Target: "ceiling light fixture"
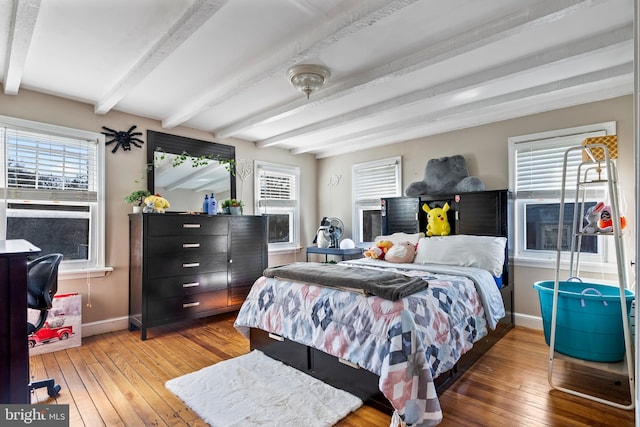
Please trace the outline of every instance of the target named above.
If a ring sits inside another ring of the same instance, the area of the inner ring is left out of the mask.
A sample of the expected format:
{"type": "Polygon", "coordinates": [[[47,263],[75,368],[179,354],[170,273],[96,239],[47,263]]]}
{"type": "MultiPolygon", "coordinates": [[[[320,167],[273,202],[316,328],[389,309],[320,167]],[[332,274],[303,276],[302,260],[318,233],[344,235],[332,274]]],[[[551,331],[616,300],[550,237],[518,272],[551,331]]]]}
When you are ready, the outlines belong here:
{"type": "Polygon", "coordinates": [[[287,76],[291,84],[300,91],[306,94],[308,100],[311,93],[316,91],[324,85],[330,76],[329,70],[323,66],[311,64],[301,64],[291,67],[287,72],[287,76]]]}

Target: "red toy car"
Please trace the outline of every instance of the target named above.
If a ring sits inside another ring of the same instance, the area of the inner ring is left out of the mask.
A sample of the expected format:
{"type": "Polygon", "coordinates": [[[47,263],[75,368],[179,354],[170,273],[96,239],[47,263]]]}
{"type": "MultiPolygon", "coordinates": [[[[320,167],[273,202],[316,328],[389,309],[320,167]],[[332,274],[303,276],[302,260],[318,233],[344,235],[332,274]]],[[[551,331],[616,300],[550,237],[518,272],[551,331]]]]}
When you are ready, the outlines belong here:
{"type": "Polygon", "coordinates": [[[70,337],[73,333],[72,326],[63,326],[55,328],[51,328],[48,321],[44,326],[39,330],[32,334],[28,338],[28,342],[29,348],[33,348],[36,345],[40,343],[47,343],[55,339],[64,340],[70,337]]]}

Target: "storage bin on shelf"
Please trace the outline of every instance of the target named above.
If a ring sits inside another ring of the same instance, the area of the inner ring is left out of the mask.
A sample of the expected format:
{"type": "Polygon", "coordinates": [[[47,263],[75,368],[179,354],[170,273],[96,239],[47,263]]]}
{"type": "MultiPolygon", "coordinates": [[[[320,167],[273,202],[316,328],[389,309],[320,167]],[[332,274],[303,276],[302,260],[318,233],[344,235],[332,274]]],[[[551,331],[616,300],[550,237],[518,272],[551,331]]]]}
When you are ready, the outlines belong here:
{"type": "MultiPolygon", "coordinates": [[[[555,341],[554,348],[557,352],[580,359],[599,362],[617,362],[623,360],[625,356],[625,346],[619,288],[607,285],[572,281],[560,281],[559,285],[555,341]]],[[[534,284],[534,288],[538,291],[542,315],[544,332],[546,343],[550,346],[550,339],[553,304],[554,281],[539,281],[534,284]]],[[[626,315],[628,317],[631,308],[631,304],[635,297],[632,291],[625,289],[626,315]]]]}

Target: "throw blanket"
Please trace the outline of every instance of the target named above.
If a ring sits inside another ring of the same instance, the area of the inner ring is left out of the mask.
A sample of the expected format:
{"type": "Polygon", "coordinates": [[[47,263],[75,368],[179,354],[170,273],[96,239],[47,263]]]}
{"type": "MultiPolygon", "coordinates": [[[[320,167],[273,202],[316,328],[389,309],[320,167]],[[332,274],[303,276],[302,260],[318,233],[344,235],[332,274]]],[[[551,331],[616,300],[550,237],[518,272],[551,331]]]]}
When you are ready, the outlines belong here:
{"type": "Polygon", "coordinates": [[[427,288],[428,282],[419,277],[413,277],[395,272],[375,270],[368,268],[362,268],[336,264],[301,262],[282,266],[265,269],[263,273],[265,277],[286,279],[301,282],[313,283],[329,287],[356,289],[388,300],[395,301],[427,288]]]}

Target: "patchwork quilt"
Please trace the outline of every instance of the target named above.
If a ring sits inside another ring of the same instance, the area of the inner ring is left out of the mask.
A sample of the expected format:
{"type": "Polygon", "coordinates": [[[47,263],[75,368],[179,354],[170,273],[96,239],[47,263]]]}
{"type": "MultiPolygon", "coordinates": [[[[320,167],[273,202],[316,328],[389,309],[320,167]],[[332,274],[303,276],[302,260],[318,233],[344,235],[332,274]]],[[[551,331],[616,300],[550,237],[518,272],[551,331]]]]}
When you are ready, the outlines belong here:
{"type": "MultiPolygon", "coordinates": [[[[380,376],[379,388],[395,408],[397,415],[407,424],[421,427],[435,425],[441,421],[442,415],[433,380],[441,373],[451,369],[462,354],[471,349],[473,343],[486,335],[488,323],[492,328],[504,312],[504,307],[496,307],[495,301],[503,304],[492,276],[475,271],[468,275],[429,272],[429,266],[407,265],[408,269],[393,264],[385,267],[412,277],[419,277],[429,282],[426,289],[395,301],[348,291],[276,278],[262,277],[256,281],[235,322],[236,328],[248,337],[250,327],[255,327],[284,337],[354,363],[380,376]],[[481,301],[492,301],[485,310],[481,301]]],[[[386,268],[373,265],[369,268],[386,268]]]]}

